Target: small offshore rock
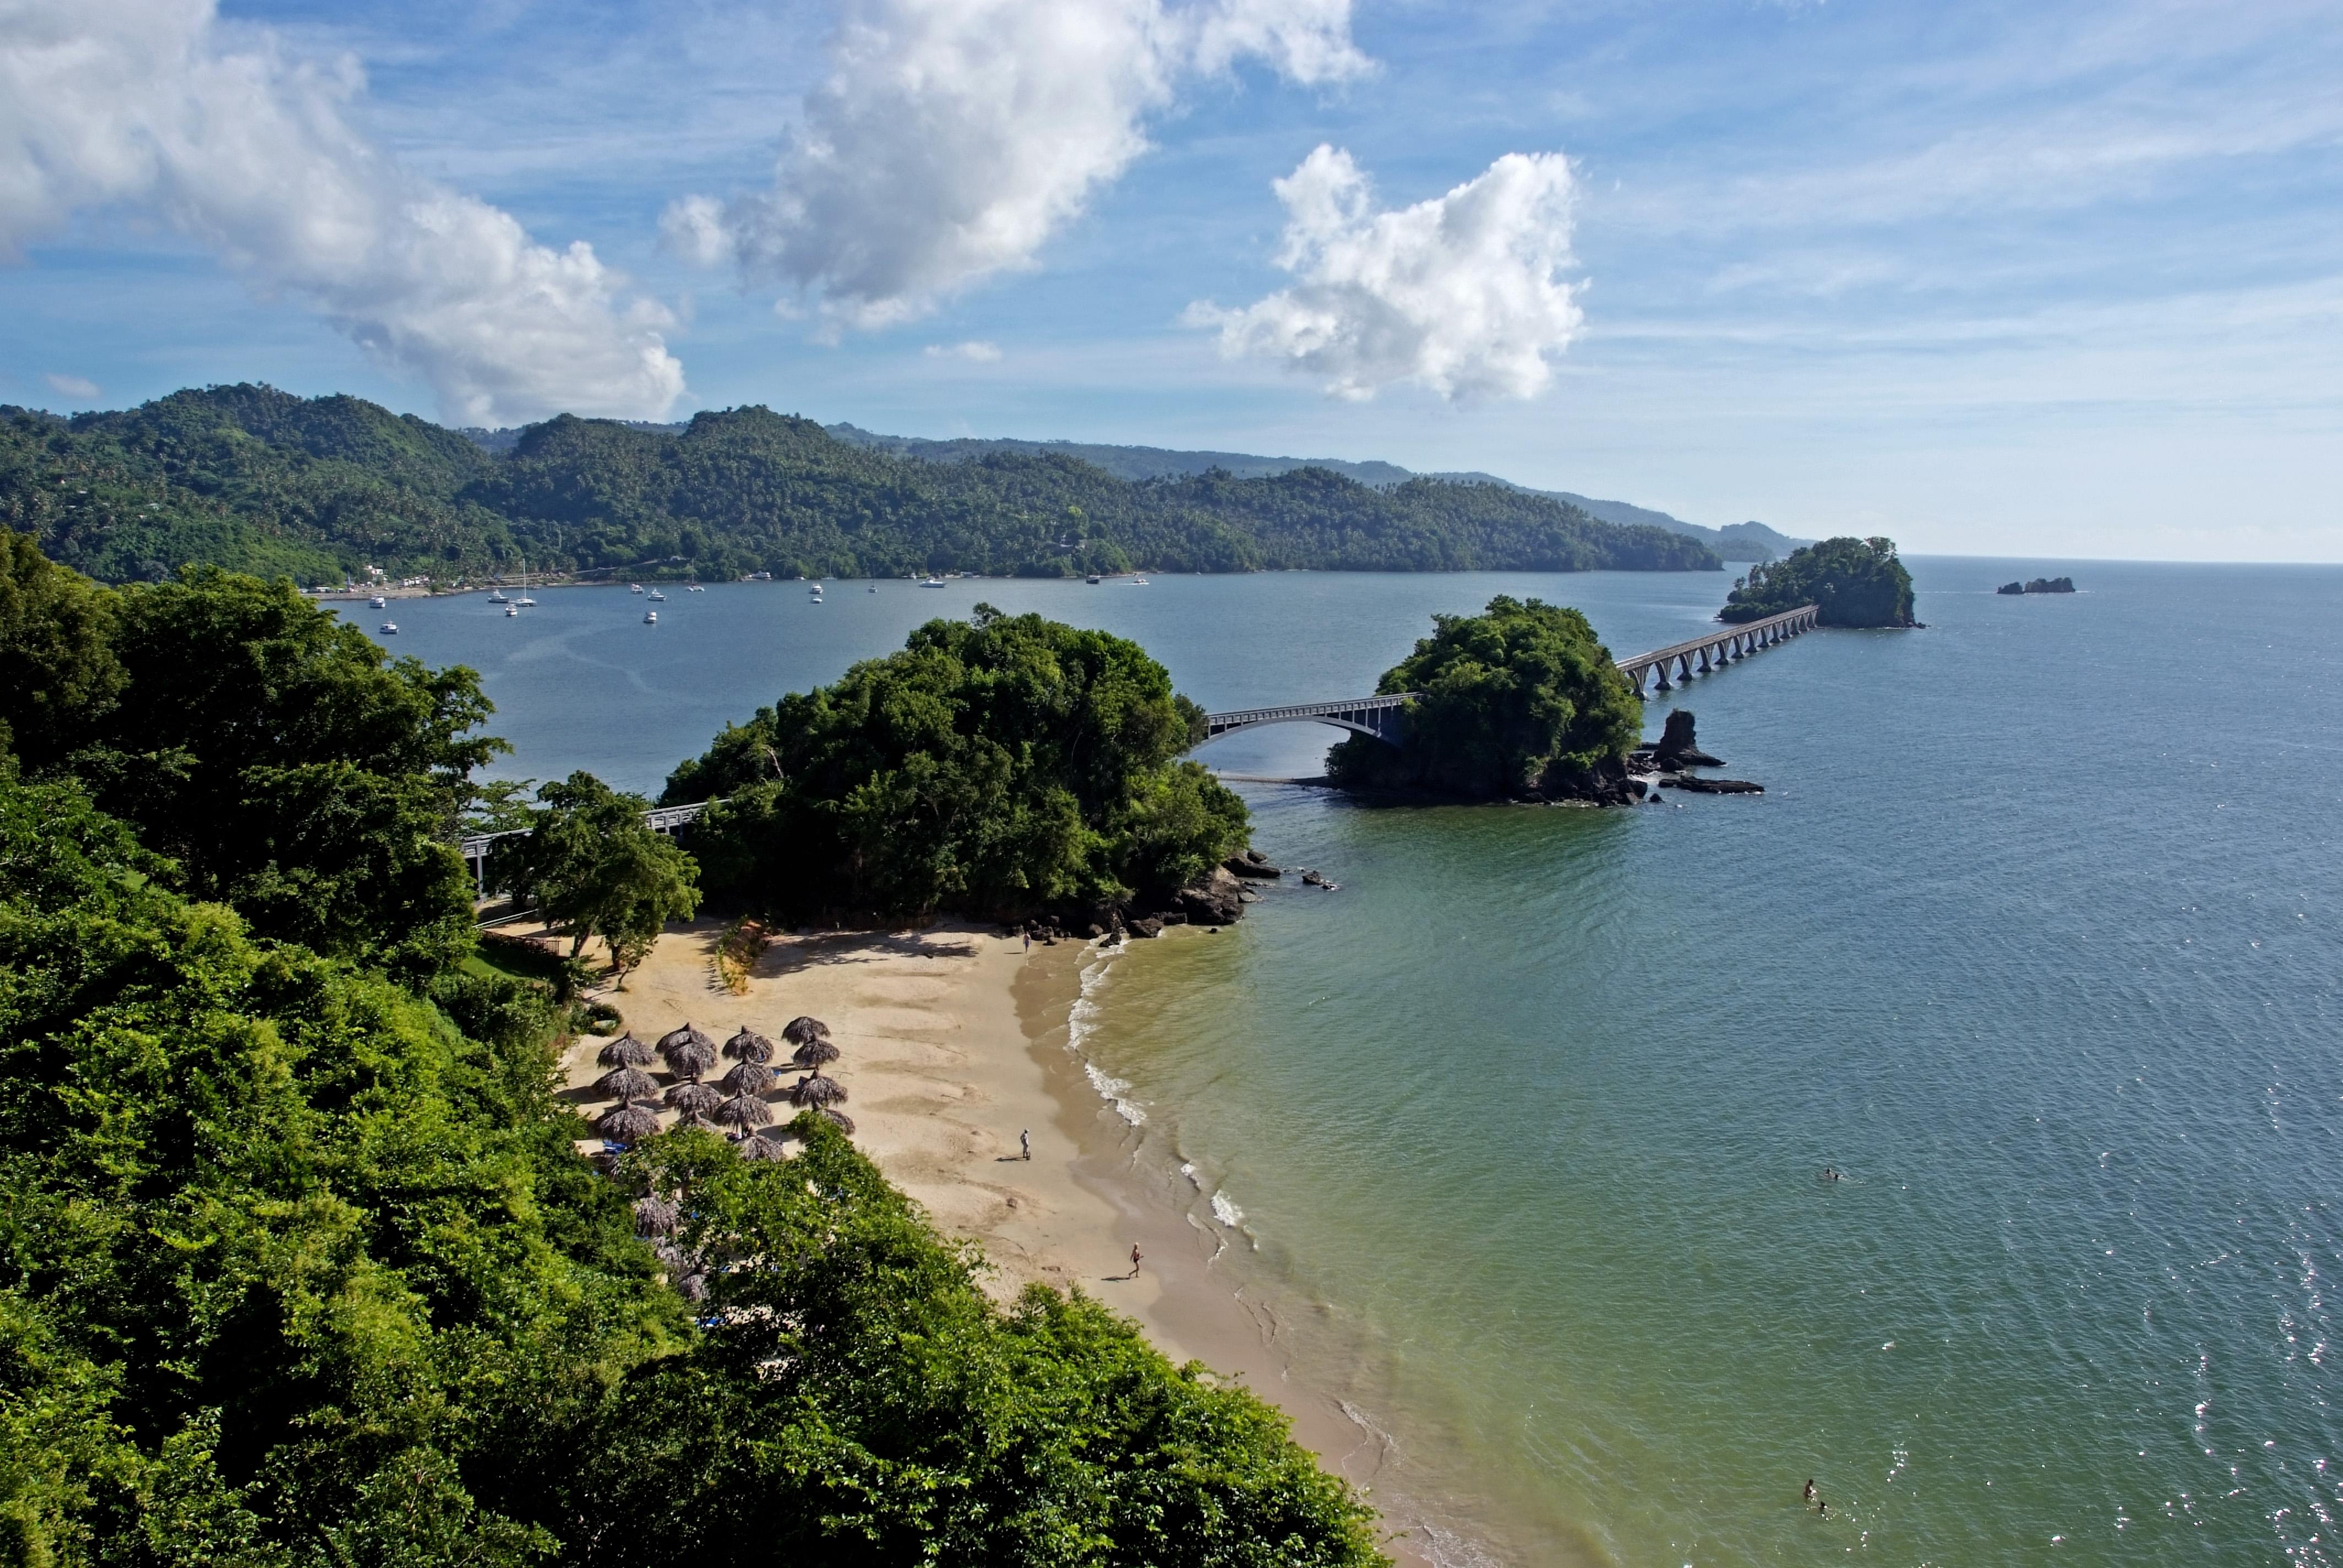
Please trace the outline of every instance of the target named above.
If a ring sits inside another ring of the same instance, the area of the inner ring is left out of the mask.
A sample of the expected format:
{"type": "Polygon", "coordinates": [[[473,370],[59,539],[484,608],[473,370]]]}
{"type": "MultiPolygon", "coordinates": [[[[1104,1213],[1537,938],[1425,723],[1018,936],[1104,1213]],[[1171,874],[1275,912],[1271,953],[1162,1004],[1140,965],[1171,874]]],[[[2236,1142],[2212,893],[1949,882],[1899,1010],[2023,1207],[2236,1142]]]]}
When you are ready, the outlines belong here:
{"type": "Polygon", "coordinates": [[[1691,776],[1671,776],[1661,780],[1663,786],[1692,792],[1713,794],[1763,794],[1763,786],[1754,781],[1708,779],[1691,776]]]}
{"type": "Polygon", "coordinates": [[[1231,856],[1222,862],[1223,868],[1238,878],[1252,879],[1277,879],[1282,875],[1282,869],[1271,862],[1257,850],[1250,849],[1231,856]]]}
{"type": "Polygon", "coordinates": [[[1152,939],[1160,937],[1163,929],[1163,921],[1152,916],[1140,918],[1131,921],[1128,930],[1131,937],[1140,939],[1152,939]]]}

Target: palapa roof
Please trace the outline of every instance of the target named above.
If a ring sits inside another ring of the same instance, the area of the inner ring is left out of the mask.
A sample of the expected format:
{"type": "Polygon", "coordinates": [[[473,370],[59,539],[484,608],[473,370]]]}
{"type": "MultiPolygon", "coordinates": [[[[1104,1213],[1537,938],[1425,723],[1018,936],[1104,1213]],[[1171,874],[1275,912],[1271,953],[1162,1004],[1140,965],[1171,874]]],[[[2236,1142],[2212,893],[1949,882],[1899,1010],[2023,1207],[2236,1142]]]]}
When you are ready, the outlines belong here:
{"type": "Polygon", "coordinates": [[[685,1113],[704,1116],[711,1113],[728,1096],[715,1086],[697,1081],[688,1081],[673,1085],[665,1093],[665,1104],[685,1113]]]}
{"type": "Polygon", "coordinates": [[[777,1049],[770,1040],[744,1026],[722,1046],[722,1054],[727,1058],[755,1063],[769,1063],[777,1049]]]}
{"type": "Polygon", "coordinates": [[[650,1075],[633,1066],[621,1066],[603,1074],[593,1085],[594,1091],[600,1095],[623,1101],[647,1100],[656,1098],[659,1086],[650,1075]]]}
{"type": "Polygon", "coordinates": [[[742,1138],[735,1146],[742,1159],[756,1161],[777,1161],[786,1160],[788,1156],[781,1143],[765,1136],[758,1135],[742,1138]]]}
{"type": "Polygon", "coordinates": [[[770,1069],[752,1061],[741,1061],[727,1071],[717,1083],[729,1095],[760,1094],[773,1087],[774,1074],[770,1069]]]}
{"type": "Polygon", "coordinates": [[[729,1100],[713,1113],[718,1121],[745,1130],[768,1124],[774,1119],[772,1110],[763,1100],[743,1094],[729,1100]]]}
{"type": "Polygon", "coordinates": [[[711,1038],[688,1024],[661,1037],[658,1049],[672,1072],[679,1078],[696,1079],[713,1067],[718,1059],[718,1048],[711,1038]]]}
{"type": "Polygon", "coordinates": [[[693,1272],[676,1281],[675,1289],[688,1301],[696,1302],[704,1299],[707,1293],[705,1276],[693,1272]]]}
{"type": "Polygon", "coordinates": [[[598,1064],[606,1068],[647,1066],[655,1057],[652,1047],[635,1038],[629,1031],[604,1044],[597,1053],[598,1064]]]}
{"type": "Polygon", "coordinates": [[[657,1113],[650,1107],[631,1103],[621,1103],[602,1113],[594,1125],[606,1137],[623,1143],[633,1143],[654,1136],[660,1130],[657,1113]]]}
{"type": "Polygon", "coordinates": [[[811,1039],[829,1037],[830,1030],[825,1022],[809,1016],[800,1015],[785,1025],[782,1033],[784,1039],[793,1044],[801,1044],[811,1039]]]}
{"type": "Polygon", "coordinates": [[[845,1101],[849,1097],[844,1086],[833,1079],[816,1074],[796,1081],[789,1089],[788,1097],[791,1104],[799,1107],[823,1107],[845,1101]]]}
{"type": "Polygon", "coordinates": [[[654,1196],[647,1196],[636,1201],[633,1207],[639,1234],[649,1236],[672,1236],[679,1227],[681,1219],[680,1211],[672,1201],[654,1196]]]}
{"type": "Polygon", "coordinates": [[[820,1109],[820,1114],[850,1136],[855,1134],[856,1127],[851,1118],[845,1113],[825,1105],[820,1109]]]}
{"type": "Polygon", "coordinates": [[[682,1026],[663,1035],[658,1043],[659,1050],[666,1052],[689,1042],[703,1045],[713,1050],[716,1043],[713,1039],[688,1021],[682,1026]]]}
{"type": "Polygon", "coordinates": [[[838,1047],[827,1038],[817,1037],[799,1044],[791,1054],[791,1060],[799,1066],[812,1069],[838,1060],[840,1054],[838,1047]]]}

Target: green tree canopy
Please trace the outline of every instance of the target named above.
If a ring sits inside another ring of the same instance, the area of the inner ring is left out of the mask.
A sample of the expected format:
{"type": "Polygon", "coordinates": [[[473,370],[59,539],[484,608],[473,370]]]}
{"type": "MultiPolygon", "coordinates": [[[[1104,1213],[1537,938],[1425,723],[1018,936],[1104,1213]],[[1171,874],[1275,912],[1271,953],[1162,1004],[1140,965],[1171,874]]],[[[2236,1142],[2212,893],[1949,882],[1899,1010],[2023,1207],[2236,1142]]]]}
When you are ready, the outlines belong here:
{"type": "Polygon", "coordinates": [[[1907,627],[1914,624],[1912,580],[1891,539],[1880,536],[1864,539],[1842,537],[1805,547],[1780,559],[1756,564],[1730,593],[1718,618],[1732,623],[1752,621],[1811,605],[1818,606],[1822,625],[1842,627],[1907,627]]]}
{"type": "Polygon", "coordinates": [[[301,597],[294,587],[200,567],[173,582],[105,591],[51,564],[11,536],[9,589],[0,590],[0,631],[33,677],[5,700],[19,763],[29,776],[78,778],[106,810],[135,824],[146,847],[175,862],[186,891],[234,905],[257,930],[337,954],[374,954],[422,971],[446,966],[469,948],[470,890],[450,839],[475,768],[503,746],[473,731],[491,710],[473,671],[392,659],[356,628],[301,597]]]}
{"type": "Polygon", "coordinates": [[[294,945],[256,939],[235,912],[169,891],[166,866],[74,787],[0,779],[0,1563],[12,1568],[614,1565],[955,1563],[1031,1568],[1262,1564],[1364,1568],[1376,1562],[1365,1508],[1290,1440],[1284,1421],[1252,1396],[1169,1362],[1096,1303],[1038,1290],[1004,1312],[978,1288],[970,1250],[947,1242],[824,1121],[800,1117],[799,1159],[749,1164],[716,1137],[682,1131],[639,1145],[611,1181],[573,1152],[583,1126],[554,1091],[548,1020],[512,981],[435,982],[433,1000],[294,945]],[[636,1236],[630,1200],[651,1191],[678,1200],[683,1227],[660,1257],[636,1236]],[[669,1282],[688,1269],[705,1281],[714,1311],[695,1315],[669,1282]]]}
{"type": "Polygon", "coordinates": [[[769,913],[915,916],[950,906],[974,913],[1020,913],[1055,904],[1172,892],[1244,844],[1248,829],[1244,805],[1196,765],[1173,760],[1202,737],[1202,709],[1172,691],[1168,673],[1132,641],[980,605],[972,623],[935,620],[913,631],[903,652],[856,665],[834,686],[790,697],[719,735],[709,751],[674,771],[663,798],[668,803],[726,798],[695,826],[693,843],[710,883],[769,913]]]}
{"type": "Polygon", "coordinates": [[[574,960],[590,937],[602,937],[618,970],[638,964],[668,920],[689,919],[698,908],[698,866],[679,847],[645,825],[646,799],[613,790],[592,774],[581,771],[538,789],[542,809],[533,813],[527,834],[499,841],[495,873],[518,896],[533,900],[550,920],[570,930],[574,960]]]}
{"type": "Polygon", "coordinates": [[[1351,788],[1418,789],[1482,799],[1554,792],[1576,793],[1591,777],[1617,771],[1641,732],[1641,703],[1584,616],[1578,610],[1499,596],[1477,617],[1435,616],[1435,632],[1381,678],[1379,692],[1423,694],[1407,711],[1404,746],[1396,749],[1373,738],[1352,736],[1329,751],[1329,770],[1335,782],[1351,788]]]}

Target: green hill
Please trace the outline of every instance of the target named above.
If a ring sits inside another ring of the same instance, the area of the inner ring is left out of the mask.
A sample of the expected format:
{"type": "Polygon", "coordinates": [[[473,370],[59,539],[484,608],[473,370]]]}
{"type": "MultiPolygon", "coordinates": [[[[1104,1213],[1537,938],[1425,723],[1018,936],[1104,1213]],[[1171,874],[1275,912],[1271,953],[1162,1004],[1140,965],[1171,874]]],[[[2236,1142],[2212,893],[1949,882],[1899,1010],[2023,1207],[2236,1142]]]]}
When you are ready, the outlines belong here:
{"type": "Polygon", "coordinates": [[[0,407],[0,522],[34,535],[51,557],[106,581],[160,577],[190,561],[337,582],[366,565],[447,582],[514,568],[522,558],[545,571],[719,578],[758,569],[782,575],[879,576],[935,570],[1049,577],[1127,569],[1704,570],[1722,567],[1705,546],[1656,527],[1615,527],[1564,502],[1498,485],[1418,479],[1381,489],[1316,467],[1249,478],[1217,470],[1131,482],[1062,451],[996,450],[939,464],[838,439],[813,421],[754,407],[700,415],[680,427],[558,417],[488,450],[468,436],[347,396],[304,399],[259,386],[186,390],[134,409],[72,417],[0,407]]]}

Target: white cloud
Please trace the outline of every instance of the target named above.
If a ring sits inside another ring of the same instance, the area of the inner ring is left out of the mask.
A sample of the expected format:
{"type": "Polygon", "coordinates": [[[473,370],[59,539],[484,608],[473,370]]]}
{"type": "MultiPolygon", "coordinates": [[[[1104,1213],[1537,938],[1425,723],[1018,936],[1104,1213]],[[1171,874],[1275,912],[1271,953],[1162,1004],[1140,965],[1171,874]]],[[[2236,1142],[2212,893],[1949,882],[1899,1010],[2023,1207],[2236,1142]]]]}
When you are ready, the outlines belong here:
{"type": "Polygon", "coordinates": [[[1560,154],[1505,154],[1478,176],[1439,196],[1399,210],[1374,211],[1368,180],[1347,153],[1322,145],[1274,187],[1289,216],[1277,262],[1297,283],[1240,310],[1199,302],[1185,313],[1189,325],[1218,327],[1224,355],[1269,357],[1322,379],[1335,396],[1360,400],[1393,383],[1414,381],[1452,400],[1534,397],[1551,380],[1548,357],[1565,348],[1583,331],[1584,315],[1561,271],[1569,263],[1574,186],[1570,163],[1560,154]]]}
{"type": "Polygon", "coordinates": [[[1002,352],[997,344],[985,340],[970,340],[950,345],[930,345],[924,350],[926,357],[938,358],[953,357],[978,363],[998,363],[1002,357],[1002,352]]]}
{"type": "Polygon", "coordinates": [[[1349,0],[1207,0],[1175,8],[1159,0],[848,0],[826,81],[805,96],[803,122],[784,148],[770,188],[723,202],[695,195],[674,203],[664,222],[671,245],[703,262],[734,262],[746,280],[817,296],[830,326],[880,327],[925,315],[958,290],[991,275],[1029,266],[1043,244],[1147,148],[1144,120],[1170,106],[1182,80],[1255,57],[1303,84],[1344,81],[1372,68],[1349,40],[1349,0]]]}
{"type": "Polygon", "coordinates": [[[78,401],[95,401],[102,396],[102,390],[96,383],[85,377],[71,375],[52,373],[45,376],[45,380],[53,391],[67,398],[78,401]]]}
{"type": "Polygon", "coordinates": [[[656,302],[626,295],[626,282],[581,242],[558,250],[536,243],[508,213],[406,172],[350,126],[342,107],[362,89],[354,64],[324,69],[287,58],[270,34],[223,25],[210,0],[0,0],[0,253],[14,256],[81,211],[110,208],[159,220],[214,249],[259,293],[296,297],[396,370],[422,377],[435,391],[443,417],[460,423],[509,424],[560,412],[659,417],[683,391],[683,371],[662,340],[671,318],[656,302]]]}

